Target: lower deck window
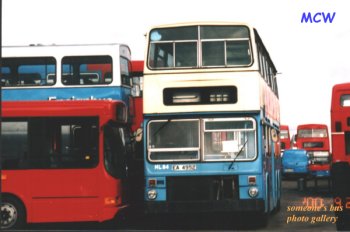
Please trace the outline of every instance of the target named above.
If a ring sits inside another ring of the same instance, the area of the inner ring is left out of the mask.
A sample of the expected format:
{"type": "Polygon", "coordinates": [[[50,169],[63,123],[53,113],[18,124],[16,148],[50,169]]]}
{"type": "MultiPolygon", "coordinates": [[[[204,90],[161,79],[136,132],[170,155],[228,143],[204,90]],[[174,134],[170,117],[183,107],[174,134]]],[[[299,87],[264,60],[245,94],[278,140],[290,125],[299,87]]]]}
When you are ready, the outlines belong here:
{"type": "Polygon", "coordinates": [[[227,160],[247,160],[255,158],[256,153],[255,150],[256,143],[255,138],[255,121],[251,119],[248,120],[244,119],[208,119],[204,121],[204,160],[208,161],[227,160]]]}
{"type": "Polygon", "coordinates": [[[7,118],[3,119],[1,131],[2,135],[2,144],[1,148],[2,164],[2,169],[28,169],[73,168],[91,168],[97,165],[98,159],[98,119],[90,117],[69,118],[67,117],[54,118],[37,117],[33,118],[9,119],[7,118]]]}
{"type": "Polygon", "coordinates": [[[148,159],[152,162],[190,161],[223,161],[246,160],[253,160],[256,156],[256,124],[254,118],[222,118],[218,119],[196,119],[158,120],[150,121],[148,125],[147,145],[148,153],[148,159]]]}
{"type": "Polygon", "coordinates": [[[322,142],[304,142],[303,144],[303,148],[322,148],[324,147],[324,143],[322,142]]]}
{"type": "Polygon", "coordinates": [[[148,143],[149,159],[152,161],[163,161],[186,160],[199,160],[199,120],[156,120],[150,122],[148,126],[148,143]]]}

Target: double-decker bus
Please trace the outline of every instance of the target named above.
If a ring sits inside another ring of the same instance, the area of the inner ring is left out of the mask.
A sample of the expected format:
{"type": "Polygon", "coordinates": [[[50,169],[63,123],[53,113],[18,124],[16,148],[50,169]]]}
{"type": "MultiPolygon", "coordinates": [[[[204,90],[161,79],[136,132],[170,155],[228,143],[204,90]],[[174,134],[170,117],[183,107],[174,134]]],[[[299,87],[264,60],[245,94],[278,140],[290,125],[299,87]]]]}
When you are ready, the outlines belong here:
{"type": "Polygon", "coordinates": [[[331,122],[332,144],[332,157],[333,163],[340,163],[338,162],[350,163],[350,83],[345,83],[341,84],[338,84],[333,87],[331,107],[331,122]]]}
{"type": "Polygon", "coordinates": [[[20,228],[24,223],[51,222],[102,221],[111,219],[126,206],[123,183],[126,177],[126,169],[127,114],[127,107],[123,102],[112,100],[58,100],[56,101],[18,101],[2,102],[2,120],[1,131],[2,135],[1,158],[2,165],[1,178],[1,229],[20,228]]]}
{"type": "Polygon", "coordinates": [[[309,172],[312,176],[317,178],[322,177],[329,177],[330,173],[330,165],[331,161],[329,140],[328,129],[327,125],[323,124],[305,124],[301,125],[298,125],[297,130],[296,140],[296,144],[297,148],[307,150],[310,158],[309,172]]]}
{"type": "Polygon", "coordinates": [[[342,84],[333,85],[331,105],[331,127],[332,149],[332,163],[331,172],[334,203],[337,206],[341,206],[343,209],[335,212],[338,217],[337,224],[337,230],[350,230],[350,187],[349,183],[350,175],[350,165],[349,167],[350,159],[350,83],[342,83],[342,84]]]}
{"type": "Polygon", "coordinates": [[[253,212],[267,219],[266,215],[275,209],[279,209],[281,192],[281,164],[279,142],[279,105],[275,67],[256,30],[247,24],[235,23],[185,23],[153,27],[147,34],[147,49],[144,70],[144,133],[145,185],[145,211],[152,214],[163,213],[230,212],[253,212]]]}
{"type": "Polygon", "coordinates": [[[291,141],[289,127],[288,125],[280,125],[280,141],[281,151],[283,152],[284,150],[291,149],[291,141]]]}
{"type": "MultiPolygon", "coordinates": [[[[107,99],[122,100],[129,108],[129,102],[132,102],[131,93],[131,81],[130,77],[131,57],[131,53],[129,47],[123,44],[96,44],[92,45],[43,45],[21,46],[6,46],[2,47],[2,64],[1,71],[2,101],[38,100],[82,99],[107,99]]],[[[132,112],[131,108],[128,112],[132,112]]]]}

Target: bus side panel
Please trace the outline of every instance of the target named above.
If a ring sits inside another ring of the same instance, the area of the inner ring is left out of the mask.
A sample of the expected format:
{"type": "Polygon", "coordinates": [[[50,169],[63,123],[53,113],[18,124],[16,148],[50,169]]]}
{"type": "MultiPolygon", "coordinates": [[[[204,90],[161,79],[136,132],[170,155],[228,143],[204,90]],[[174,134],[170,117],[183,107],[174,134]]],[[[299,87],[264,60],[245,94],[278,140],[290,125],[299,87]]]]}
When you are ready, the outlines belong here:
{"type": "Polygon", "coordinates": [[[32,210],[33,214],[29,221],[35,222],[66,221],[93,221],[97,219],[98,215],[99,201],[98,192],[99,186],[98,181],[98,174],[96,171],[88,170],[33,170],[28,173],[27,182],[30,187],[30,191],[29,195],[32,201],[32,210]]]}

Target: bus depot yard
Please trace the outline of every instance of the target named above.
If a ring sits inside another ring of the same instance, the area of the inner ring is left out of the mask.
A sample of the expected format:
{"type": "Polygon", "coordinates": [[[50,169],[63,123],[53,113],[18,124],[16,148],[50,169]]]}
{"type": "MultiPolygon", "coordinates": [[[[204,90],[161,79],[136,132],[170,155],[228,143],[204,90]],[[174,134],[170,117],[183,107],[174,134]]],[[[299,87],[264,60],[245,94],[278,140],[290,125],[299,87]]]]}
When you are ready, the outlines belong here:
{"type": "Polygon", "coordinates": [[[333,87],[330,136],[327,127],[321,124],[298,125],[297,135],[291,140],[286,125],[281,125],[277,70],[257,30],[248,24],[223,22],[197,22],[155,26],[146,34],[146,61],[132,61],[130,48],[126,44],[9,46],[2,49],[1,83],[2,87],[1,206],[1,229],[101,229],[143,230],[168,229],[296,229],[349,229],[348,211],[350,188],[347,182],[350,177],[350,91],[350,84],[340,84],[333,87]],[[292,166],[282,170],[282,151],[298,148],[298,155],[303,156],[304,173],[316,180],[314,187],[299,181],[282,180],[285,174],[298,174],[292,166]],[[331,177],[333,197],[324,182],[331,177]],[[330,138],[333,146],[331,156],[330,138]]]}

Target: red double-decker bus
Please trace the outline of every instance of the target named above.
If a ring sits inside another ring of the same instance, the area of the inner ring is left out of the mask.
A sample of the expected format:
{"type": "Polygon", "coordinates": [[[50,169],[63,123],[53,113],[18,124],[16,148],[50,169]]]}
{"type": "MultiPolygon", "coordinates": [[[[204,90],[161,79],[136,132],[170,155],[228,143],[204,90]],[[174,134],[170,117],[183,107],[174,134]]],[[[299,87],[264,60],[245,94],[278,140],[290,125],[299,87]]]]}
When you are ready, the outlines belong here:
{"type": "Polygon", "coordinates": [[[332,144],[332,165],[331,172],[334,202],[338,206],[342,206],[342,211],[335,212],[338,217],[337,224],[337,230],[350,230],[350,187],[349,183],[350,173],[350,165],[349,167],[350,159],[350,83],[343,83],[333,86],[331,106],[331,122],[332,144]]]}
{"type": "Polygon", "coordinates": [[[311,163],[309,167],[310,174],[315,177],[328,177],[330,174],[330,162],[331,164],[330,149],[328,131],[327,125],[323,124],[305,124],[303,125],[299,125],[297,128],[296,144],[297,148],[307,150],[309,155],[311,163]]]}
{"type": "Polygon", "coordinates": [[[124,199],[123,181],[126,177],[127,108],[123,102],[115,100],[59,100],[55,101],[28,101],[2,102],[2,144],[1,149],[2,161],[1,184],[2,191],[1,218],[1,228],[5,229],[22,227],[24,223],[51,222],[98,221],[100,222],[114,218],[126,205],[124,199]]]}
{"type": "Polygon", "coordinates": [[[289,127],[288,125],[280,125],[280,139],[281,147],[281,151],[283,151],[291,148],[291,141],[289,127]]]}
{"type": "Polygon", "coordinates": [[[333,163],[342,162],[350,163],[350,83],[345,83],[333,86],[332,102],[331,109],[331,123],[332,141],[332,145],[333,163]]]}

